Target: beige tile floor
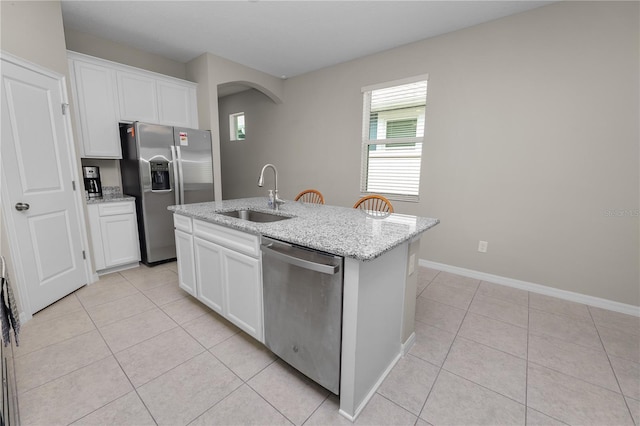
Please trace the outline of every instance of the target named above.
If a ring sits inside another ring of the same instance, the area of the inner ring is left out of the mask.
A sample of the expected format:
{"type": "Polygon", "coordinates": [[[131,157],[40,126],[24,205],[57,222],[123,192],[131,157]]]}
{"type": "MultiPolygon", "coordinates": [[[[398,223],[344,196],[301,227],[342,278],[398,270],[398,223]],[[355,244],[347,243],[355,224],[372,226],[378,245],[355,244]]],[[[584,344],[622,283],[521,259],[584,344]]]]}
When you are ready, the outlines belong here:
{"type": "MultiPolygon", "coordinates": [[[[141,267],[102,277],[98,283],[79,290],[35,315],[22,329],[21,346],[14,351],[22,425],[184,425],[291,425],[349,425],[337,412],[338,399],[296,372],[251,338],[177,288],[176,263],[151,268],[141,267]]],[[[640,423],[640,319],[634,317],[420,267],[416,317],[416,345],[398,363],[355,423],[361,425],[382,425],[631,425],[640,423]]]]}

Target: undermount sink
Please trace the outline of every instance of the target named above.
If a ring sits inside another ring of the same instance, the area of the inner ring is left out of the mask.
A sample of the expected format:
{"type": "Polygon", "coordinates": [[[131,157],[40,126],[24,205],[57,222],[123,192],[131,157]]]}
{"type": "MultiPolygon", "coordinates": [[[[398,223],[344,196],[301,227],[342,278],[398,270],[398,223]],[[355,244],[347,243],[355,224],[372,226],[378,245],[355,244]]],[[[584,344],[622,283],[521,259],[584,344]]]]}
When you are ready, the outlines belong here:
{"type": "Polygon", "coordinates": [[[281,220],[290,219],[290,217],[283,216],[262,212],[255,211],[251,210],[233,210],[235,211],[223,212],[219,212],[218,214],[241,219],[253,222],[258,222],[262,223],[279,221],[281,220]]]}

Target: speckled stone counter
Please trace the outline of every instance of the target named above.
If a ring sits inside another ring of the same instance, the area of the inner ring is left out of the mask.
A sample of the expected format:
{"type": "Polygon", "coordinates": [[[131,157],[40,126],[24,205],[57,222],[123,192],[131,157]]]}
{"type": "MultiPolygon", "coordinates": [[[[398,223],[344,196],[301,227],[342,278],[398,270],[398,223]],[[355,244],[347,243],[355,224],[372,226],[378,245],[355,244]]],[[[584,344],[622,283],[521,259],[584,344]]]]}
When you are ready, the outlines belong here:
{"type": "Polygon", "coordinates": [[[87,198],[87,204],[95,204],[115,202],[134,201],[135,197],[124,195],[119,187],[103,187],[103,196],[99,198],[87,198]]]}
{"type": "Polygon", "coordinates": [[[170,206],[169,210],[182,215],[226,226],[250,233],[269,237],[333,254],[365,261],[374,259],[397,246],[438,224],[440,220],[436,219],[397,214],[382,216],[368,213],[357,209],[325,205],[311,204],[289,201],[280,206],[279,212],[268,209],[266,197],[258,197],[174,206],[170,206]],[[259,223],[217,214],[240,209],[246,209],[265,212],[290,217],[290,219],[267,223],[259,223]]]}

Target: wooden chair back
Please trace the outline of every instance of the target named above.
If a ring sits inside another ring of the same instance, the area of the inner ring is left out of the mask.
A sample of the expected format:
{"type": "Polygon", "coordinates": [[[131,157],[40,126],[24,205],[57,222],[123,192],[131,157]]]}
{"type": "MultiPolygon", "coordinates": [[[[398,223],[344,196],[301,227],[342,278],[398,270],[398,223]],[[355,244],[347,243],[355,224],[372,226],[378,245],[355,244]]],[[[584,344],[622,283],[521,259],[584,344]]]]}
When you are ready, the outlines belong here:
{"type": "Polygon", "coordinates": [[[318,191],[314,189],[308,189],[301,192],[295,197],[295,201],[299,201],[307,203],[324,204],[324,198],[322,194],[318,191]]]}
{"type": "Polygon", "coordinates": [[[360,199],[355,203],[354,208],[358,208],[366,210],[377,211],[389,213],[395,212],[391,203],[386,197],[379,195],[368,195],[360,199]]]}

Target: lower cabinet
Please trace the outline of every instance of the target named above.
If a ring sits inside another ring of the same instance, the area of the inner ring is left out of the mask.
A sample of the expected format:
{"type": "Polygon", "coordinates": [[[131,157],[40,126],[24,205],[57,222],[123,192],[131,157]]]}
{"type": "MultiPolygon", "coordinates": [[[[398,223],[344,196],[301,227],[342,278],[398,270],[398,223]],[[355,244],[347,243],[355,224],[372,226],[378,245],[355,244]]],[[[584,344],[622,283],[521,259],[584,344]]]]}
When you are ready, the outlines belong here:
{"type": "Polygon", "coordinates": [[[223,305],[224,301],[223,288],[223,283],[224,279],[223,272],[223,254],[224,248],[214,243],[195,237],[194,241],[195,261],[198,286],[198,293],[201,301],[209,307],[220,314],[225,315],[225,311],[223,305]]]}
{"type": "Polygon", "coordinates": [[[194,263],[194,257],[193,236],[190,234],[179,230],[175,230],[176,254],[177,258],[179,281],[179,287],[181,288],[193,296],[196,296],[196,279],[194,263]]]}
{"type": "Polygon", "coordinates": [[[89,220],[95,266],[97,271],[108,269],[139,262],[140,254],[135,206],[134,201],[93,204],[88,205],[89,220]]]}
{"type": "Polygon", "coordinates": [[[206,305],[226,318],[255,339],[264,342],[263,325],[263,310],[261,265],[258,236],[206,222],[191,219],[174,213],[177,254],[180,286],[206,305]],[[190,271],[194,271],[195,280],[190,278],[190,271]],[[188,289],[195,285],[195,294],[188,289]]]}
{"type": "Polygon", "coordinates": [[[262,287],[260,260],[223,248],[222,256],[224,293],[226,312],[228,319],[246,332],[262,342],[263,338],[262,287]]]}

